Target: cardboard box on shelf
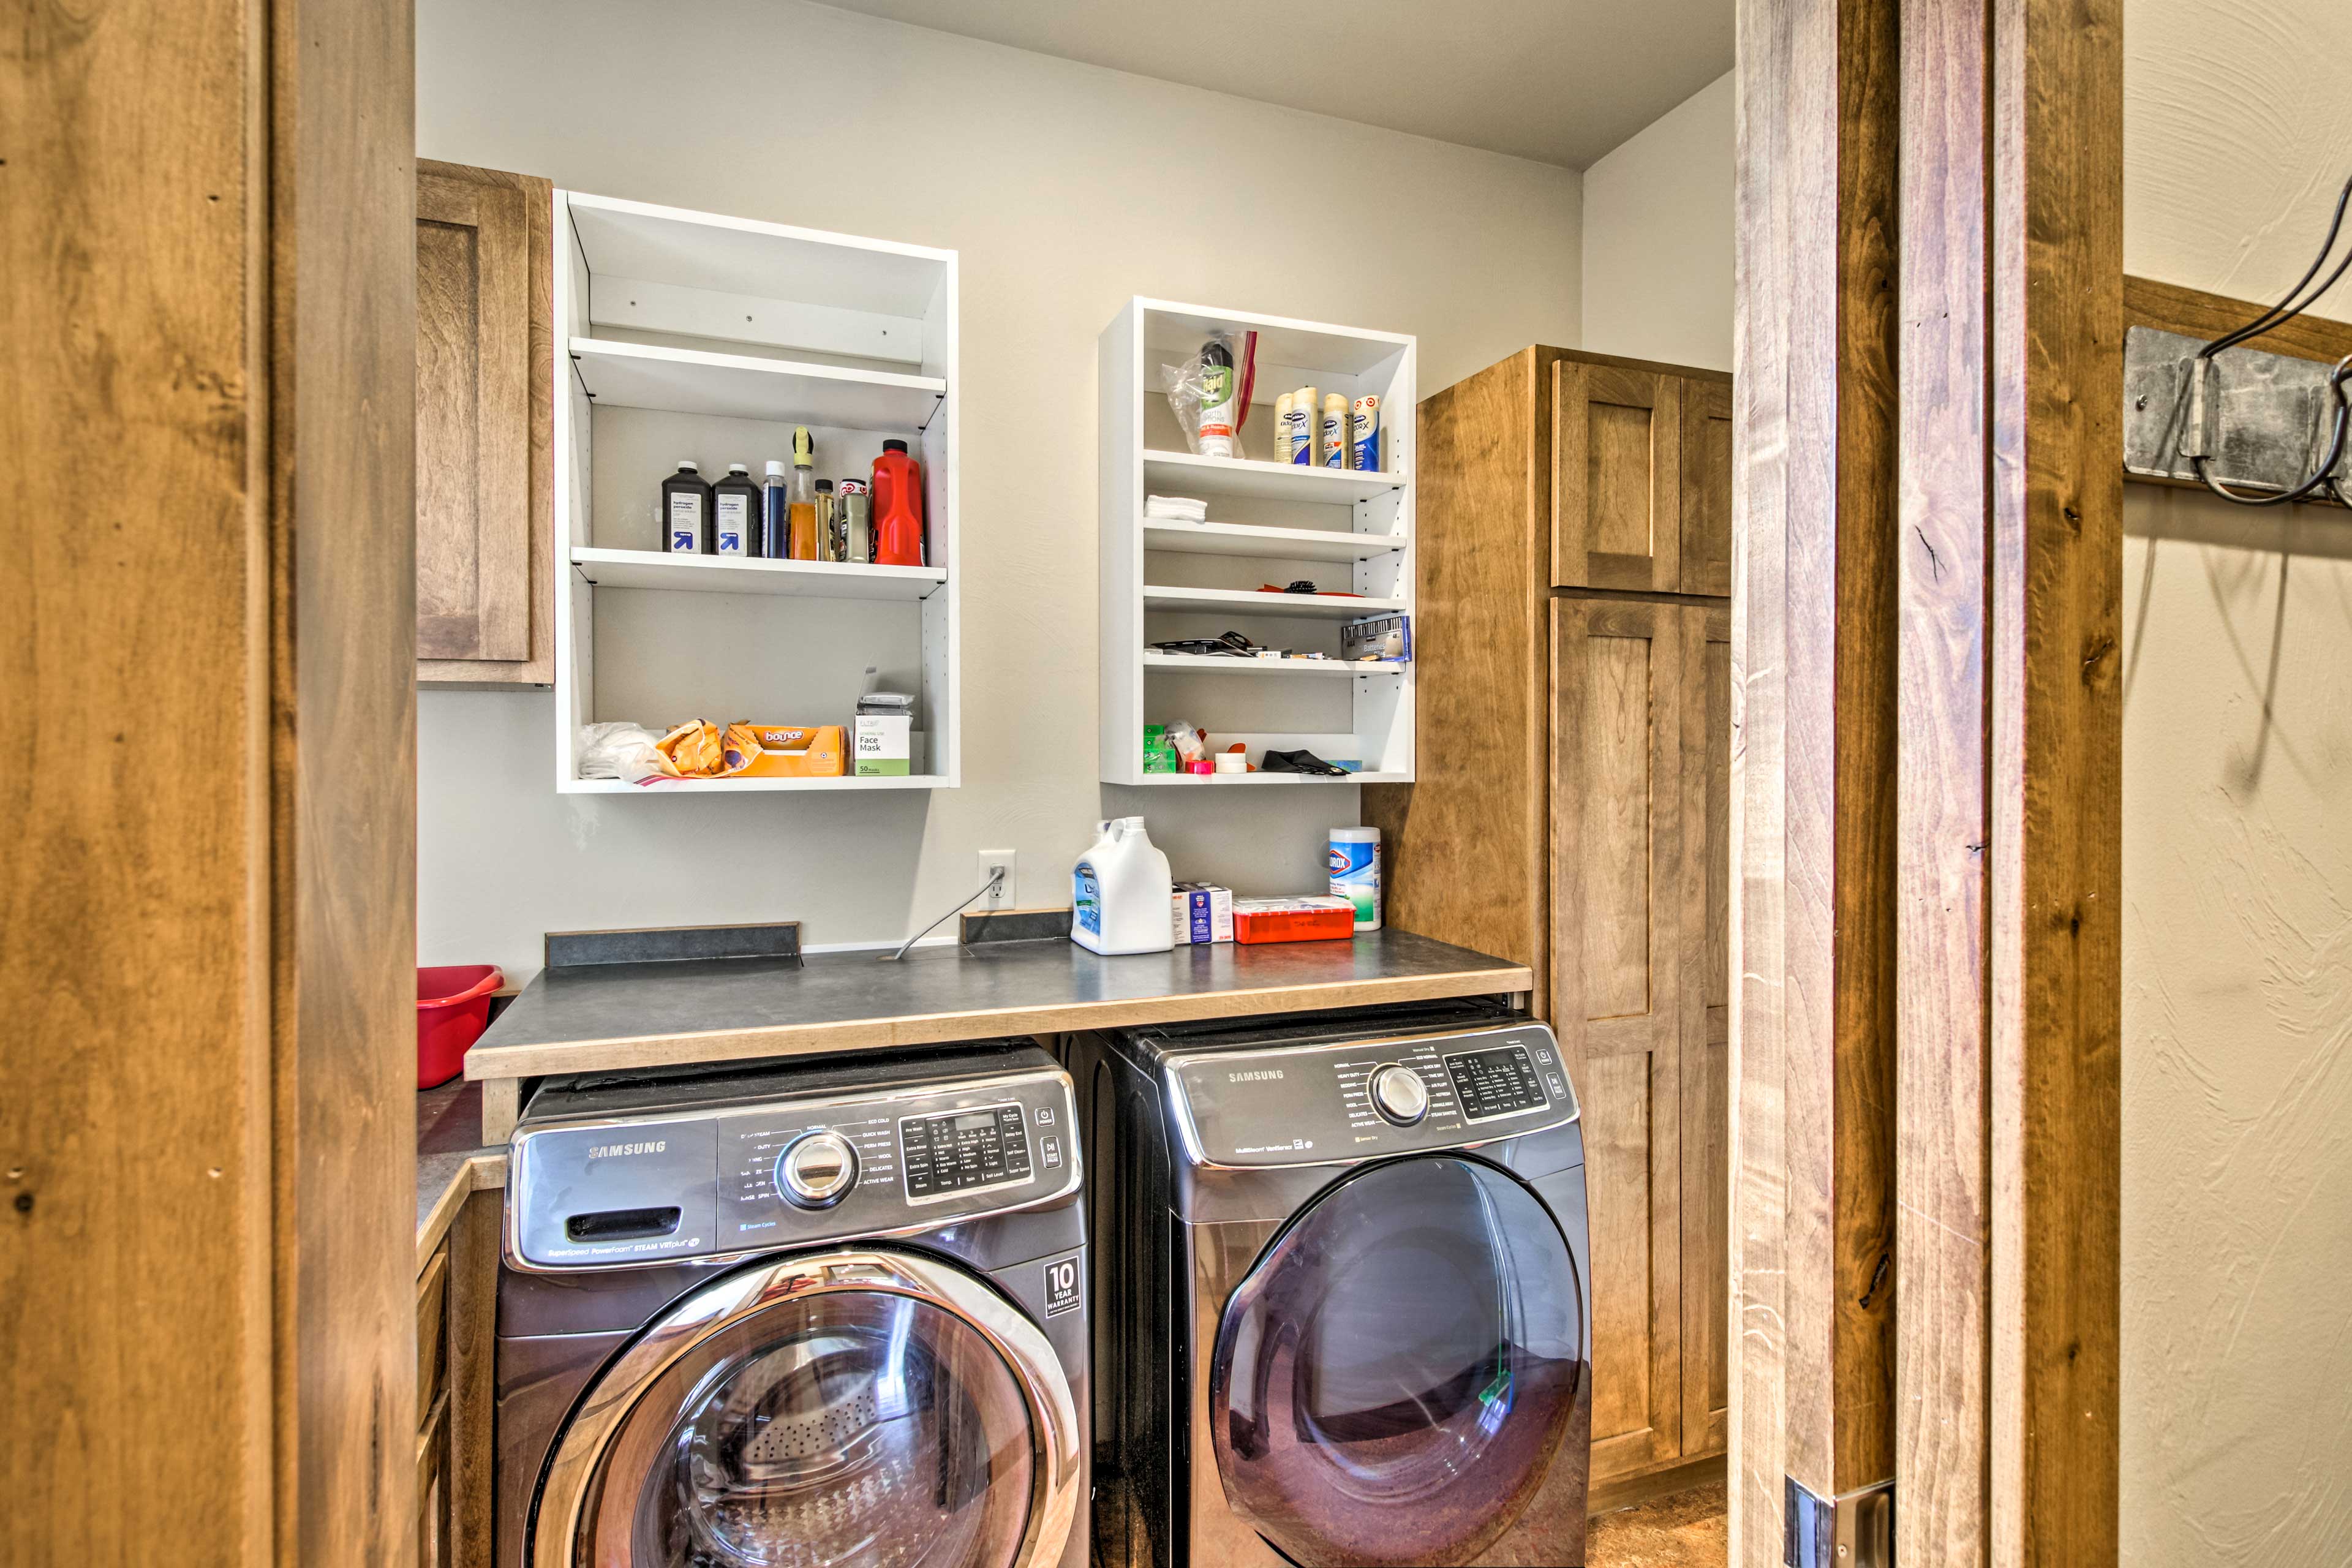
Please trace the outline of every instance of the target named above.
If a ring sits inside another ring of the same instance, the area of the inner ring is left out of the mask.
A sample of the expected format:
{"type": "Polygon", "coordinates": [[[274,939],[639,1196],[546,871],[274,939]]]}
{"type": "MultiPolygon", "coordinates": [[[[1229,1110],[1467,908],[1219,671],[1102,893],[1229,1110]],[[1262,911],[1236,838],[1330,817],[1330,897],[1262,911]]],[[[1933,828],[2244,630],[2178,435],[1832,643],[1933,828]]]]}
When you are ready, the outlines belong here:
{"type": "Polygon", "coordinates": [[[835,777],[845,775],[846,765],[845,730],[839,725],[816,726],[748,724],[761,750],[735,776],[748,778],[835,777]]]}

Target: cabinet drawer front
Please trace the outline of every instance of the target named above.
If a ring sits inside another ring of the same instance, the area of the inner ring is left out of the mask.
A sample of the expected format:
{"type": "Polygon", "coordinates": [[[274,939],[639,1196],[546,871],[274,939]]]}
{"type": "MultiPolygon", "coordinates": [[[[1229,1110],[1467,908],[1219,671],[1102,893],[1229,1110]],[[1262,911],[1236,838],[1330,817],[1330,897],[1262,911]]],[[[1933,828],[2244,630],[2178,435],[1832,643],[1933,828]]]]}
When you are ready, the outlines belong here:
{"type": "Polygon", "coordinates": [[[421,1421],[431,1412],[443,1386],[446,1363],[446,1320],[449,1257],[446,1242],[434,1254],[418,1278],[416,1299],[417,1363],[417,1410],[421,1421]]]}
{"type": "Polygon", "coordinates": [[[1552,363],[1552,443],[1553,582],[1555,585],[1674,592],[1680,584],[1683,381],[1654,373],[1561,359],[1552,363]]]}

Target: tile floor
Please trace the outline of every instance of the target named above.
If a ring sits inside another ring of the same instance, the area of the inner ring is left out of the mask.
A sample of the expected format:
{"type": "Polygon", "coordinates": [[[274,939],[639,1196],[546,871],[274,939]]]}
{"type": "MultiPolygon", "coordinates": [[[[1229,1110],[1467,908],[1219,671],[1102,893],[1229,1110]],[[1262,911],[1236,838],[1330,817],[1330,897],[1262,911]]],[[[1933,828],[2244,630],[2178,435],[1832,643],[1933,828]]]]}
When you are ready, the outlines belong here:
{"type": "Polygon", "coordinates": [[[1589,1525],[1586,1568],[1725,1568],[1727,1550],[1725,1484],[1718,1482],[1651,1500],[1635,1507],[1595,1517],[1589,1525]]]}

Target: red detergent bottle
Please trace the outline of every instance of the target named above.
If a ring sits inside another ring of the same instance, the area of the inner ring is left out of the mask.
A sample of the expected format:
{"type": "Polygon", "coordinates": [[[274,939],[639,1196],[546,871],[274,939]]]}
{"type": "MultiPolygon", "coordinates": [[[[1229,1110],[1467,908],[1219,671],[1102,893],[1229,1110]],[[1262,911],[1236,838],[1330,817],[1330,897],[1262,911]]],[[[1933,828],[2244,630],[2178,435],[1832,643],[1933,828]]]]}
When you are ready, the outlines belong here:
{"type": "Polygon", "coordinates": [[[919,466],[909,455],[906,440],[885,440],[883,452],[873,464],[871,508],[875,562],[881,565],[924,566],[924,540],[923,495],[919,466]]]}

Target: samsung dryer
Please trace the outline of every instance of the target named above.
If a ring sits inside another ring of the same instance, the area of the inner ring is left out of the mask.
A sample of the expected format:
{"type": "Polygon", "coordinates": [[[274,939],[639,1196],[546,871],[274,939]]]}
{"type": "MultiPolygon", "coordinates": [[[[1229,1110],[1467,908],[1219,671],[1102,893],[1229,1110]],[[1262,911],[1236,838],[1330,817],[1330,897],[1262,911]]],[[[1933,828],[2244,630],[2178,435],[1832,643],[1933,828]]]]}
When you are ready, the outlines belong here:
{"type": "Polygon", "coordinates": [[[513,1568],[1086,1568],[1088,1446],[1085,1246],[1070,1079],[1034,1047],[854,1058],[746,1070],[604,1075],[549,1080],[531,1098],[512,1143],[497,1340],[499,1558],[513,1568]]]}
{"type": "Polygon", "coordinates": [[[1357,1568],[1418,1563],[1576,1564],[1583,1563],[1591,1422],[1589,1267],[1583,1161],[1576,1100],[1549,1030],[1486,1003],[1444,1003],[1084,1036],[1072,1054],[1088,1160],[1095,1267],[1097,1560],[1101,1568],[1357,1568]]]}

